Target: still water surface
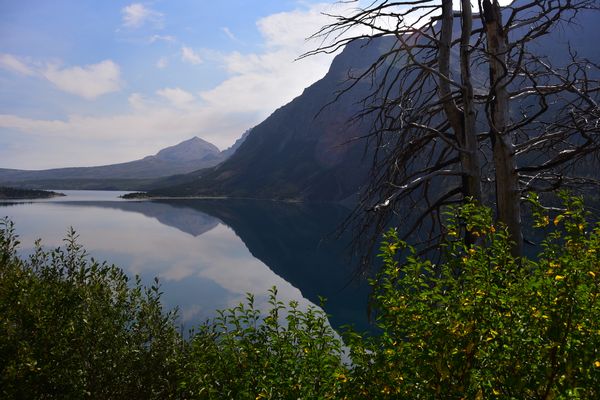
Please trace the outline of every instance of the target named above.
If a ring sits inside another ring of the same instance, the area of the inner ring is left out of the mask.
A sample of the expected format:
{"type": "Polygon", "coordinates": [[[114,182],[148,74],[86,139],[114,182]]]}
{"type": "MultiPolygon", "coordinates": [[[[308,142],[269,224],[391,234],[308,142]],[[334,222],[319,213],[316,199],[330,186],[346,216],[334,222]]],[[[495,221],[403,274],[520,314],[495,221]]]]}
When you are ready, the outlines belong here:
{"type": "Polygon", "coordinates": [[[161,281],[164,303],[168,308],[179,307],[180,323],[189,328],[215,315],[214,311],[236,305],[245,299],[246,293],[255,293],[258,307],[267,308],[267,289],[277,285],[281,301],[298,300],[303,307],[319,303],[319,296],[327,297],[326,310],[334,327],[352,323],[359,330],[368,329],[366,310],[368,291],[366,283],[353,279],[353,268],[346,254],[348,239],[334,237],[332,233],[348,212],[344,207],[333,205],[309,205],[247,200],[182,200],[128,201],[117,198],[125,192],[81,191],[62,191],[68,197],[13,203],[0,203],[0,216],[8,216],[15,224],[21,243],[21,254],[26,255],[32,251],[34,241],[40,237],[45,248],[59,247],[70,226],[79,234],[79,241],[94,258],[119,265],[131,276],[138,274],[148,285],[156,275],[161,281]]]}

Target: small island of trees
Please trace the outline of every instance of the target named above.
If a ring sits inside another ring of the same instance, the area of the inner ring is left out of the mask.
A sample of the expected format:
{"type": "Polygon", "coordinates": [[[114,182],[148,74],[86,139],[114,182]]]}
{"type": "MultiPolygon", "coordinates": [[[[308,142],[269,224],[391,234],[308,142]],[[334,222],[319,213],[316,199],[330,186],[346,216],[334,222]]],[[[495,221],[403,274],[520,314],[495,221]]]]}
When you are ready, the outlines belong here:
{"type": "Polygon", "coordinates": [[[30,189],[16,188],[10,187],[6,187],[0,186],[0,200],[5,199],[13,200],[28,199],[42,199],[65,196],[65,194],[53,191],[30,189]]]}

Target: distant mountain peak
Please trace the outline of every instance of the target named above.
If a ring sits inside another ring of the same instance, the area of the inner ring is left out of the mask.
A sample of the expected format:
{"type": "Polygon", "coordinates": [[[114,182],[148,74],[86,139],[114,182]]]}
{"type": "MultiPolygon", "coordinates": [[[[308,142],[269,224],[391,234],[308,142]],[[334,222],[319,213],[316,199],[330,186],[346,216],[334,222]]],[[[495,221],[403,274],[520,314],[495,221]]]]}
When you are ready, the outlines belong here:
{"type": "Polygon", "coordinates": [[[179,145],[183,144],[187,144],[196,142],[209,143],[203,139],[198,137],[199,136],[193,136],[192,138],[185,140],[179,143],[179,145]]]}
{"type": "Polygon", "coordinates": [[[219,156],[220,151],[216,146],[196,136],[195,136],[176,145],[165,148],[158,152],[155,157],[159,159],[173,161],[186,161],[199,160],[209,156],[219,156]]]}
{"type": "Polygon", "coordinates": [[[243,139],[238,140],[234,146],[227,151],[221,152],[215,145],[195,136],[180,143],[163,149],[154,155],[150,155],[138,160],[116,164],[87,167],[60,168],[54,169],[35,171],[4,169],[0,168],[0,186],[8,186],[38,188],[51,187],[67,189],[146,190],[157,179],[162,179],[168,176],[186,174],[216,166],[235,151],[235,146],[239,146],[243,139]]]}

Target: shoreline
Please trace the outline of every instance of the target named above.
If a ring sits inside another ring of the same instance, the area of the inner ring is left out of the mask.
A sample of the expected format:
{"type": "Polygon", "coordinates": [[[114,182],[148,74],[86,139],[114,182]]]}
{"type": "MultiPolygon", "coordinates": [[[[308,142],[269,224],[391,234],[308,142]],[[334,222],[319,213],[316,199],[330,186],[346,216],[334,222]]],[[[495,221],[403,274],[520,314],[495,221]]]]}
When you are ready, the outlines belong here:
{"type": "MultiPolygon", "coordinates": [[[[241,197],[219,196],[204,196],[192,195],[190,196],[148,196],[130,197],[126,197],[120,196],[121,199],[128,201],[140,201],[163,200],[243,200],[266,201],[276,202],[295,203],[309,203],[301,200],[287,199],[273,199],[263,198],[241,197]]],[[[335,202],[318,202],[321,203],[337,203],[335,202]]]]}
{"type": "Polygon", "coordinates": [[[8,201],[15,200],[27,200],[50,199],[60,197],[67,197],[64,193],[54,191],[37,189],[27,189],[8,187],[4,186],[0,186],[0,201],[4,200],[8,201]]]}

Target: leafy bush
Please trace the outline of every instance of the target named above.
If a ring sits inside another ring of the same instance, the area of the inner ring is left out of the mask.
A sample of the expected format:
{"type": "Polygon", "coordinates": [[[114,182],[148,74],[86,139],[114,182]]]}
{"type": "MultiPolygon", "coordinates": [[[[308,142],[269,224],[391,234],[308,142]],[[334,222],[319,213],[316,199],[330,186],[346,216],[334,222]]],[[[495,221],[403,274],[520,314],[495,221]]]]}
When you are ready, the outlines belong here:
{"type": "MultiPolygon", "coordinates": [[[[351,345],[354,365],[351,380],[346,388],[348,398],[464,399],[523,399],[600,398],[600,227],[588,228],[580,199],[565,199],[566,210],[553,217],[554,230],[547,235],[536,260],[512,258],[506,229],[493,225],[490,211],[470,205],[457,209],[449,216],[446,239],[442,244],[445,258],[439,265],[417,256],[414,249],[399,240],[394,230],[388,232],[381,247],[381,255],[385,265],[375,285],[374,303],[379,313],[377,320],[383,331],[382,336],[365,340],[356,334],[347,334],[347,342],[351,345]],[[468,245],[461,239],[466,231],[478,239],[476,244],[468,245]],[[400,261],[401,250],[409,253],[400,261]]],[[[537,207],[537,227],[547,228],[551,219],[537,207]]]]}
{"type": "Polygon", "coordinates": [[[76,242],[76,235],[72,231],[65,240],[65,248],[46,252],[37,241],[35,253],[27,260],[20,259],[16,254],[18,244],[12,223],[5,220],[0,223],[0,344],[0,398],[114,399],[119,398],[166,398],[175,392],[177,381],[176,369],[181,342],[173,323],[174,313],[163,313],[158,285],[145,289],[138,279],[130,286],[129,280],[121,269],[88,259],[83,249],[76,242]]]}
{"type": "Polygon", "coordinates": [[[0,223],[0,358],[0,398],[120,399],[143,398],[273,399],[290,398],[335,398],[345,370],[341,362],[341,344],[322,311],[312,308],[302,312],[293,301],[288,307],[277,300],[275,288],[271,293],[271,309],[266,315],[254,308],[253,297],[248,294],[248,303],[219,313],[217,318],[201,326],[187,341],[183,341],[176,328],[174,312],[165,313],[161,307],[158,283],[149,288],[142,287],[138,277],[132,284],[120,268],[90,260],[76,240],[76,235],[72,230],[65,240],[65,247],[47,253],[37,241],[35,253],[26,261],[17,256],[18,242],[11,222],[5,220],[0,223]]]}
{"type": "Polygon", "coordinates": [[[254,297],[248,294],[247,303],[223,312],[213,321],[202,326],[199,332],[193,336],[183,374],[186,397],[215,399],[336,399],[346,369],[341,362],[341,350],[340,341],[328,323],[326,316],[319,310],[310,307],[307,311],[299,311],[297,302],[291,302],[288,307],[277,300],[275,287],[270,292],[270,310],[265,318],[254,306],[254,297]]]}

